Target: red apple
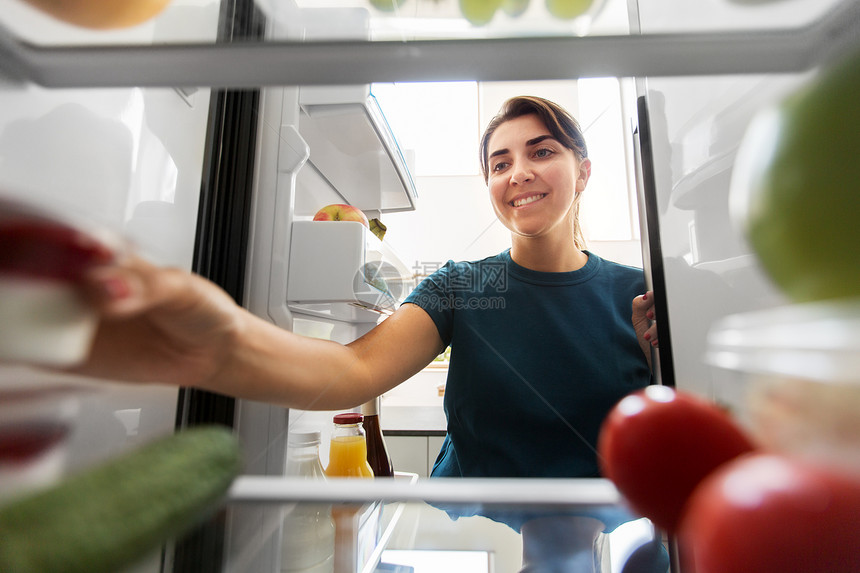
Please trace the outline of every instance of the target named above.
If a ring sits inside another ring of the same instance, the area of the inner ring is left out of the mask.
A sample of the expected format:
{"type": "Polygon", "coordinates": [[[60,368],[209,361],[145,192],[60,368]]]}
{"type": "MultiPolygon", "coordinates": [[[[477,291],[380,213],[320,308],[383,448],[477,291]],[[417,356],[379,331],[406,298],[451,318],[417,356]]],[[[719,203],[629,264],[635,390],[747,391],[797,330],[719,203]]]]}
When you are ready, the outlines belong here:
{"type": "Polygon", "coordinates": [[[331,204],[320,209],[314,216],[313,221],[354,221],[362,223],[364,226],[369,228],[369,223],[367,218],[361,210],[353,206],[345,204],[331,204]]]}

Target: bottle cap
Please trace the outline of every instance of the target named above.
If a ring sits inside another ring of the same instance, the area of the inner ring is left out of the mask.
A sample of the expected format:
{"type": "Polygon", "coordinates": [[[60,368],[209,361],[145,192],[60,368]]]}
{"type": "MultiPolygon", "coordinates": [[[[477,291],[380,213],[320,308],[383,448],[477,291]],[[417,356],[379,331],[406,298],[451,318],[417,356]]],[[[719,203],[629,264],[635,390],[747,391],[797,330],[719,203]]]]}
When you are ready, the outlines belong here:
{"type": "Polygon", "coordinates": [[[298,431],[290,432],[288,439],[288,444],[294,446],[305,446],[319,444],[321,439],[321,433],[317,430],[307,430],[305,431],[298,431]]]}
{"type": "Polygon", "coordinates": [[[363,416],[361,413],[349,412],[335,415],[333,419],[335,424],[357,424],[363,422],[363,416]]]}
{"type": "Polygon", "coordinates": [[[366,416],[380,415],[379,413],[381,402],[381,397],[377,397],[361,406],[361,413],[366,416]]]}

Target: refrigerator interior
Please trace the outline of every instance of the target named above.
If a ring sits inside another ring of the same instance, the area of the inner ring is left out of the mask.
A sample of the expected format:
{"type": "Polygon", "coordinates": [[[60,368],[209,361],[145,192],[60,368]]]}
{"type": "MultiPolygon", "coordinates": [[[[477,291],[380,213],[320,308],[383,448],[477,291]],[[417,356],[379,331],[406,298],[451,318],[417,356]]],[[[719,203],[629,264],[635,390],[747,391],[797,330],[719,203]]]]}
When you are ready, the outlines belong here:
{"type": "MultiPolygon", "coordinates": [[[[542,2],[532,1],[520,20],[500,12],[486,27],[466,23],[455,0],[406,0],[394,14],[371,9],[365,1],[257,1],[176,0],[155,20],[123,31],[92,31],[58,22],[19,0],[1,0],[0,35],[0,187],[3,193],[76,211],[129,237],[142,254],[157,262],[191,270],[200,265],[202,228],[217,239],[229,225],[219,218],[201,222],[203,205],[226,200],[207,195],[215,92],[244,95],[245,121],[253,123],[247,209],[240,252],[236,292],[250,312],[297,333],[349,342],[373,327],[414,284],[413,261],[359,227],[340,226],[337,238],[310,220],[319,205],[347,202],[383,219],[431,208],[416,183],[413,158],[398,143],[371,88],[374,83],[420,81],[534,82],[606,77],[621,77],[630,177],[638,189],[644,262],[658,296],[666,343],[659,356],[664,382],[710,396],[729,406],[743,398],[715,384],[703,357],[708,328],[726,314],[779,305],[784,301],[763,276],[730,219],[727,196],[737,147],[752,116],[816,72],[816,68],[858,42],[849,27],[859,19],[854,0],[786,0],[779,2],[605,0],[586,16],[570,22],[550,18],[542,2]],[[322,293],[319,264],[335,245],[349,242],[352,258],[324,278],[329,293],[322,293]],[[392,302],[368,279],[366,264],[385,269],[398,291],[392,302]],[[261,37],[224,37],[225,24],[260,26],[261,37]],[[649,153],[634,159],[643,131],[649,153]]],[[[354,550],[361,556],[355,570],[372,572],[386,549],[448,549],[486,553],[489,571],[519,571],[523,548],[521,537],[505,526],[480,518],[451,521],[432,504],[476,500],[571,506],[619,503],[618,494],[604,483],[570,482],[531,498],[539,487],[529,483],[457,484],[442,494],[405,473],[389,491],[377,485],[320,491],[282,482],[289,430],[311,427],[327,432],[331,415],[241,400],[227,408],[243,446],[246,468],[217,530],[224,551],[198,564],[200,570],[278,572],[285,516],[298,506],[314,502],[390,500],[372,511],[372,542],[354,550]]],[[[78,470],[175,429],[183,415],[176,389],[76,381],[76,416],[65,459],[50,479],[78,470]]],[[[65,381],[39,370],[0,367],[0,388],[65,381]]],[[[174,569],[169,551],[140,565],[140,573],[174,569]]],[[[606,571],[624,557],[620,541],[607,544],[606,571]]],[[[629,533],[632,541],[654,533],[647,528],[629,533]]]]}

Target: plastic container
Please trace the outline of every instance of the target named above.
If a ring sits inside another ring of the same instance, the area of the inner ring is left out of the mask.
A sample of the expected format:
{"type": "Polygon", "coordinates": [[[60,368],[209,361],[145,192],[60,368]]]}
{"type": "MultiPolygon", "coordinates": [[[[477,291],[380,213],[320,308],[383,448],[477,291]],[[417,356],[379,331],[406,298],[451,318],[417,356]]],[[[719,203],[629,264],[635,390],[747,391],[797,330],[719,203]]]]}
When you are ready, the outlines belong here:
{"type": "Polygon", "coordinates": [[[0,503],[9,498],[24,494],[35,489],[52,485],[62,477],[65,471],[68,453],[68,441],[76,423],[79,407],[78,392],[75,388],[52,387],[8,387],[0,374],[0,503]]]}
{"type": "Polygon", "coordinates": [[[709,334],[707,361],[714,369],[715,394],[733,394],[740,397],[737,417],[750,431],[754,439],[762,446],[776,451],[800,455],[860,472],[860,298],[830,302],[806,303],[727,317],[713,326],[709,334]]]}
{"type": "Polygon", "coordinates": [[[370,478],[374,477],[372,469],[367,461],[367,445],[363,423],[363,414],[350,412],[335,415],[333,419],[334,427],[331,435],[329,463],[325,471],[327,477],[349,477],[370,478]]]}
{"type": "Polygon", "coordinates": [[[97,314],[78,294],[74,283],[92,266],[109,263],[127,251],[127,245],[118,235],[95,223],[72,218],[37,205],[31,205],[15,199],[0,197],[0,360],[58,366],[72,365],[85,359],[97,327],[97,314]]]}
{"type": "MultiPolygon", "coordinates": [[[[295,503],[285,510],[281,551],[281,571],[285,573],[330,573],[334,571],[335,540],[336,533],[331,504],[307,503],[295,503]]],[[[289,433],[286,467],[286,476],[325,481],[325,474],[319,457],[320,431],[297,431],[289,433]]]]}

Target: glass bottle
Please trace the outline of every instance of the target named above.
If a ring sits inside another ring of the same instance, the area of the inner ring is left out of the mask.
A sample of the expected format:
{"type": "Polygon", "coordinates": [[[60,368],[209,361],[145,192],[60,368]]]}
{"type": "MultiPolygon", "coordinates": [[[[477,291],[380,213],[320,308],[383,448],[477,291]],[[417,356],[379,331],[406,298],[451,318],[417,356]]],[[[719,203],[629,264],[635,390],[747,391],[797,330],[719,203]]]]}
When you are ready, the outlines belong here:
{"type": "Polygon", "coordinates": [[[352,477],[373,478],[373,471],[367,460],[367,445],[365,433],[363,426],[363,414],[350,412],[335,415],[333,419],[334,426],[331,436],[329,459],[329,464],[325,471],[327,477],[352,477]]]}
{"type": "Polygon", "coordinates": [[[367,458],[375,477],[393,477],[394,473],[392,464],[383,436],[380,423],[379,413],[381,399],[378,397],[362,405],[363,423],[366,435],[367,449],[367,458]]]}
{"type": "MultiPolygon", "coordinates": [[[[336,527],[332,517],[332,505],[308,502],[299,502],[286,507],[284,516],[281,555],[281,571],[290,573],[309,572],[331,573],[334,569],[334,562],[336,527]]],[[[306,431],[289,433],[285,476],[318,480],[325,480],[325,474],[319,457],[320,431],[306,431]]]]}

